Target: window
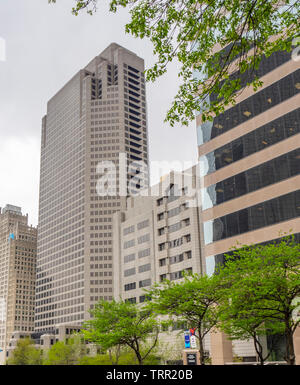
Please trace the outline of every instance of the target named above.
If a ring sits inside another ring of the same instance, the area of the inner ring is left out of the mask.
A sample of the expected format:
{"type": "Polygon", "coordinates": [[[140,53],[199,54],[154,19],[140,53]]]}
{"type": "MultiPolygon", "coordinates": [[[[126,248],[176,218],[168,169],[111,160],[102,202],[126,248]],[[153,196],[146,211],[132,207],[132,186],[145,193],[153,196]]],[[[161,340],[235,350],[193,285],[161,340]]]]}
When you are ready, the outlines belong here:
{"type": "Polygon", "coordinates": [[[135,255],[134,253],[126,256],[124,256],[124,263],[127,263],[131,261],[135,260],[135,255]]]}
{"type": "Polygon", "coordinates": [[[131,283],[124,285],[124,290],[127,291],[133,290],[136,289],[136,282],[132,282],[134,283],[131,283]]]}
{"type": "Polygon", "coordinates": [[[190,242],[191,240],[191,235],[189,234],[184,236],[185,240],[185,242],[190,242]]]}
{"type": "Polygon", "coordinates": [[[143,295],[139,297],[139,302],[142,303],[146,301],[151,300],[151,297],[148,295],[143,295]]]}
{"type": "Polygon", "coordinates": [[[210,186],[203,190],[202,195],[202,206],[203,210],[207,209],[214,206],[256,190],[281,181],[292,176],[298,175],[300,170],[300,150],[298,149],[271,160],[232,177],[210,186]]]}
{"type": "Polygon", "coordinates": [[[162,274],[161,276],[160,274],[160,282],[162,282],[167,279],[167,275],[166,274],[162,274]]]}
{"type": "Polygon", "coordinates": [[[164,259],[160,259],[159,262],[159,266],[162,267],[166,265],[166,258],[162,258],[164,259]]]}
{"type": "Polygon", "coordinates": [[[164,217],[164,213],[162,212],[163,213],[159,213],[157,216],[158,221],[162,220],[164,217]]]}
{"type": "Polygon", "coordinates": [[[204,222],[204,234],[205,244],[224,239],[249,231],[257,229],[294,218],[298,217],[300,208],[299,196],[299,192],[296,191],[250,207],[210,221],[204,222]]]}
{"type": "Polygon", "coordinates": [[[184,254],[180,254],[169,258],[170,264],[173,264],[181,262],[184,260],[184,254]]]}
{"type": "Polygon", "coordinates": [[[164,234],[165,232],[165,228],[164,227],[159,229],[158,230],[158,235],[160,236],[164,234]]]}
{"type": "Polygon", "coordinates": [[[125,249],[135,246],[135,241],[134,239],[129,241],[124,242],[124,249],[125,249]]]}
{"type": "Polygon", "coordinates": [[[124,277],[126,277],[136,274],[136,270],[135,267],[130,269],[124,270],[124,277]]]}
{"type": "Polygon", "coordinates": [[[139,288],[143,288],[146,287],[151,286],[151,279],[147,279],[145,280],[139,281],[139,288]]]}
{"type": "Polygon", "coordinates": [[[144,250],[142,250],[138,252],[138,257],[141,258],[145,257],[150,256],[150,248],[144,250]]]}
{"type": "Polygon", "coordinates": [[[180,212],[180,207],[175,207],[177,208],[172,209],[167,212],[168,218],[170,218],[174,216],[179,214],[180,212]]]}
{"type": "Polygon", "coordinates": [[[149,221],[148,219],[144,221],[137,224],[138,231],[139,230],[140,230],[149,226],[149,221]]]}
{"type": "Polygon", "coordinates": [[[136,297],[132,297],[132,298],[125,299],[125,302],[128,302],[134,304],[136,303],[136,297]]]}
{"type": "Polygon", "coordinates": [[[170,280],[173,281],[171,280],[176,280],[182,278],[183,276],[183,271],[176,271],[178,272],[174,272],[170,274],[170,280]]]}
{"type": "Polygon", "coordinates": [[[186,253],[187,259],[191,259],[192,257],[192,251],[187,251],[186,253]]]}
{"type": "Polygon", "coordinates": [[[247,134],[203,156],[206,160],[209,166],[206,171],[206,175],[237,161],[266,148],[300,132],[300,110],[299,108],[254,130],[247,134]]]}
{"type": "Polygon", "coordinates": [[[124,228],[123,233],[124,236],[131,233],[135,231],[135,227],[134,225],[126,228],[124,228]]]}
{"type": "Polygon", "coordinates": [[[176,223],[172,225],[168,226],[168,230],[170,233],[173,232],[177,231],[181,229],[181,222],[177,222],[179,223],[176,223]]]}
{"type": "Polygon", "coordinates": [[[149,233],[142,236],[141,235],[138,239],[138,244],[144,243],[149,241],[150,239],[150,234],[149,233]]]}
{"type": "Polygon", "coordinates": [[[297,70],[267,87],[257,92],[252,96],[238,104],[227,110],[213,119],[211,130],[208,135],[204,132],[208,125],[203,124],[200,128],[202,131],[202,138],[206,141],[210,140],[216,137],[263,112],[299,93],[300,87],[295,86],[299,82],[298,77],[299,79],[300,70],[297,70]]]}
{"type": "Polygon", "coordinates": [[[146,272],[146,271],[150,271],[151,269],[151,264],[149,264],[151,263],[139,266],[138,270],[140,274],[141,273],[146,272]]]}
{"type": "Polygon", "coordinates": [[[161,198],[157,200],[157,206],[161,206],[163,203],[163,198],[161,198]]]}

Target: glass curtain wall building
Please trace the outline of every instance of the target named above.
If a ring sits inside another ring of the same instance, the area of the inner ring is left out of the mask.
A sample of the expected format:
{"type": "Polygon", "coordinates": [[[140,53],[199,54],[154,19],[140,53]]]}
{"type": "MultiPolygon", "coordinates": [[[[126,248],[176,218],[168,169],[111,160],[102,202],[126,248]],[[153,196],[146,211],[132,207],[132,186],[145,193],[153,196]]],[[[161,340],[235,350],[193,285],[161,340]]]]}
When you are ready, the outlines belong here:
{"type": "Polygon", "coordinates": [[[280,231],[288,231],[292,229],[293,233],[300,233],[300,175],[300,107],[300,75],[299,62],[293,61],[290,52],[278,52],[263,60],[258,71],[264,86],[255,92],[247,88],[237,97],[237,104],[218,116],[212,121],[201,124],[201,115],[197,117],[198,150],[202,176],[202,191],[203,251],[206,261],[207,269],[210,273],[214,271],[216,260],[220,261],[220,255],[227,252],[237,242],[244,244],[265,242],[278,238],[280,231]]]}
{"type": "MultiPolygon", "coordinates": [[[[201,220],[202,256],[205,261],[206,270],[209,275],[213,274],[217,264],[224,263],[224,256],[237,242],[241,244],[264,243],[280,238],[280,233],[292,231],[300,241],[300,147],[300,75],[299,62],[294,61],[290,52],[278,52],[263,60],[257,72],[264,84],[256,93],[250,88],[246,88],[238,95],[236,105],[230,107],[210,122],[201,123],[201,115],[196,117],[199,160],[201,169],[201,220]]],[[[232,352],[245,357],[251,355],[250,346],[243,346],[238,342],[232,346],[224,334],[211,336],[211,350],[214,363],[222,364],[232,361],[232,352]]],[[[296,331],[295,344],[298,360],[300,360],[300,332],[296,331]]],[[[245,85],[250,75],[244,74],[241,83],[245,85]]],[[[238,75],[234,72],[233,78],[238,75]]]]}

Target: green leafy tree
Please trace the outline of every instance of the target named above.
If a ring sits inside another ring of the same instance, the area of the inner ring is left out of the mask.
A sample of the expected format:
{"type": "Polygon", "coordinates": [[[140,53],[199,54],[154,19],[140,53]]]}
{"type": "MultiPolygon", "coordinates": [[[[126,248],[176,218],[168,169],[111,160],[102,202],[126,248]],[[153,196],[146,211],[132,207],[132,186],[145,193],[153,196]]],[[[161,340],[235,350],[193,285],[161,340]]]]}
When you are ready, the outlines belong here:
{"type": "MultiPolygon", "coordinates": [[[[219,300],[218,306],[219,308],[219,328],[223,330],[231,340],[253,340],[254,346],[260,363],[264,366],[264,362],[268,359],[272,352],[272,343],[275,343],[278,335],[284,332],[284,327],[283,323],[277,320],[272,320],[272,324],[271,328],[267,326],[269,323],[265,321],[269,312],[270,317],[274,314],[265,310],[256,309],[257,303],[257,299],[248,295],[249,293],[244,291],[242,286],[236,286],[234,289],[230,286],[223,291],[223,298],[219,300]],[[268,335],[269,337],[269,342],[271,343],[267,351],[264,347],[263,339],[268,335]]],[[[240,279],[240,272],[235,272],[238,274],[237,281],[240,279]]],[[[234,279],[232,274],[229,279],[234,279]]]]}
{"type": "Polygon", "coordinates": [[[218,324],[218,308],[216,305],[219,298],[217,287],[217,281],[215,277],[211,277],[195,274],[190,276],[185,276],[183,281],[178,283],[166,280],[160,284],[156,284],[148,293],[151,298],[151,302],[148,302],[148,306],[163,315],[174,316],[180,320],[186,322],[192,328],[196,329],[196,336],[199,342],[200,361],[201,365],[205,365],[204,344],[204,337],[218,324]]]}
{"type": "Polygon", "coordinates": [[[45,365],[76,365],[79,361],[86,353],[86,348],[83,340],[80,335],[74,335],[73,337],[65,341],[59,341],[54,344],[49,350],[47,354],[47,357],[45,361],[45,365]]]}
{"type": "Polygon", "coordinates": [[[297,314],[300,304],[300,245],[295,240],[294,236],[285,236],[278,242],[273,242],[263,245],[246,245],[233,251],[233,255],[227,256],[225,265],[219,269],[218,278],[223,280],[223,296],[225,291],[225,300],[227,296],[227,310],[220,312],[224,328],[235,336],[240,337],[252,336],[257,341],[258,336],[267,332],[271,334],[283,333],[285,335],[286,345],[285,359],[289,365],[295,364],[295,355],[293,337],[294,333],[300,322],[300,318],[297,314]]]}
{"type": "Polygon", "coordinates": [[[34,342],[29,338],[26,338],[18,340],[16,348],[13,350],[11,358],[8,359],[7,362],[8,365],[41,365],[43,360],[42,355],[43,354],[42,350],[35,347],[34,342]]]}
{"type": "MultiPolygon", "coordinates": [[[[256,71],[264,55],[267,57],[279,50],[291,51],[293,40],[299,33],[299,16],[300,2],[296,0],[193,0],[187,1],[173,0],[110,0],[110,10],[115,13],[119,7],[130,7],[131,20],[124,29],[135,37],[149,39],[153,46],[153,52],[157,59],[154,65],[146,71],[147,80],[154,81],[166,72],[169,64],[176,59],[181,66],[179,74],[181,85],[167,116],[167,120],[173,125],[176,121],[186,125],[189,120],[193,120],[195,112],[202,113],[202,120],[211,119],[213,115],[223,112],[226,106],[234,104],[237,96],[246,87],[241,82],[241,78],[246,78],[246,86],[251,86],[256,90],[262,84],[257,75],[256,71]],[[192,70],[198,71],[199,76],[193,77],[192,70]],[[208,95],[216,96],[208,101],[208,95]],[[234,71],[238,76],[229,76],[234,71]]],[[[91,15],[96,11],[98,0],[74,0],[73,14],[77,15],[81,10],[86,9],[91,15]]],[[[49,0],[51,4],[57,0],[49,0]]]]}
{"type": "Polygon", "coordinates": [[[116,301],[114,300],[110,302],[106,301],[100,301],[91,311],[93,318],[92,320],[85,322],[83,332],[86,339],[97,344],[103,349],[107,350],[118,345],[123,347],[128,346],[135,354],[139,365],[142,365],[158,343],[159,323],[156,318],[154,313],[150,310],[146,310],[138,305],[123,301],[116,301]],[[148,346],[145,350],[142,348],[148,346]]]}

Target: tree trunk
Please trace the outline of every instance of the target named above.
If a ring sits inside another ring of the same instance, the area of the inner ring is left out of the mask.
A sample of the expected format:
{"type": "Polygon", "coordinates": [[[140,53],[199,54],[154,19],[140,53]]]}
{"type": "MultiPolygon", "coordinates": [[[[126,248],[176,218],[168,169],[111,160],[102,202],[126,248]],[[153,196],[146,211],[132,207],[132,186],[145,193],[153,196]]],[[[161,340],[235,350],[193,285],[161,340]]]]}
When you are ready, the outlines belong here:
{"type": "Polygon", "coordinates": [[[143,365],[143,360],[141,355],[139,351],[136,351],[136,355],[138,362],[139,365],[143,365]]]}
{"type": "Polygon", "coordinates": [[[203,339],[201,335],[201,329],[199,329],[199,345],[200,361],[200,365],[205,365],[204,348],[203,343],[203,339]]]}
{"type": "Polygon", "coordinates": [[[286,360],[288,365],[295,365],[295,354],[294,347],[293,334],[291,330],[289,328],[286,332],[286,360]]]}
{"type": "Polygon", "coordinates": [[[254,345],[256,352],[257,353],[260,364],[261,365],[263,366],[265,361],[263,355],[263,348],[260,342],[259,341],[258,337],[255,333],[254,337],[253,335],[254,345]]]}

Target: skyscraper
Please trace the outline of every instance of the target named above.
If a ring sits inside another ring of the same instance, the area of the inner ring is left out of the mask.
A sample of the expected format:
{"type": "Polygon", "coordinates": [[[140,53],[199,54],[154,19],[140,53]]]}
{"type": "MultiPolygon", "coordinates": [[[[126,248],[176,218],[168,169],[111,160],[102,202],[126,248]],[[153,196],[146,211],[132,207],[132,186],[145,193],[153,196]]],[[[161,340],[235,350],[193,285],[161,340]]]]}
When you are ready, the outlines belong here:
{"type": "Polygon", "coordinates": [[[130,178],[140,176],[140,184],[148,184],[148,176],[147,171],[124,167],[119,161],[119,153],[127,158],[125,166],[132,162],[148,162],[146,103],[144,73],[144,61],[131,51],[113,43],[68,82],[48,103],[47,113],[42,122],[41,165],[39,223],[35,331],[49,330],[58,324],[72,324],[79,325],[89,317],[89,309],[101,299],[111,300],[113,295],[112,254],[112,214],[125,207],[127,190],[124,194],[124,172],[127,184],[130,178]],[[103,181],[105,176],[115,166],[116,182],[111,184],[111,174],[103,181]],[[109,196],[98,191],[106,184],[109,186],[109,196]]]}
{"type": "MultiPolygon", "coordinates": [[[[237,242],[241,244],[262,243],[279,238],[281,232],[293,232],[298,239],[300,234],[300,151],[299,147],[300,139],[300,75],[299,62],[293,60],[290,52],[277,52],[268,57],[264,57],[259,68],[256,72],[263,82],[263,86],[256,93],[248,86],[237,98],[237,103],[218,116],[211,122],[202,123],[200,114],[197,118],[198,150],[203,173],[202,206],[201,221],[203,225],[203,242],[202,254],[206,261],[207,273],[213,274],[216,264],[224,262],[224,256],[237,242]]],[[[242,83],[244,87],[252,74],[242,75],[242,83]]],[[[220,363],[225,359],[220,352],[220,363]]],[[[219,344],[218,348],[221,353],[223,349],[219,344]]],[[[233,78],[238,74],[234,72],[233,78]]]]}
{"type": "MultiPolygon", "coordinates": [[[[34,306],[36,263],[37,233],[37,229],[28,225],[28,215],[24,216],[20,207],[10,205],[6,205],[0,212],[0,348],[5,354],[9,339],[14,331],[20,331],[29,332],[33,331],[34,325],[34,306]]],[[[3,354],[0,360],[3,361],[3,354]]]]}

